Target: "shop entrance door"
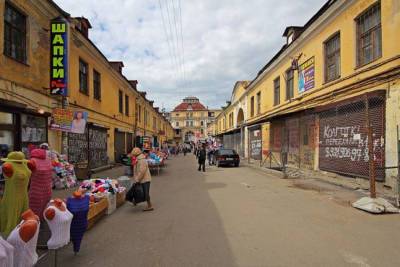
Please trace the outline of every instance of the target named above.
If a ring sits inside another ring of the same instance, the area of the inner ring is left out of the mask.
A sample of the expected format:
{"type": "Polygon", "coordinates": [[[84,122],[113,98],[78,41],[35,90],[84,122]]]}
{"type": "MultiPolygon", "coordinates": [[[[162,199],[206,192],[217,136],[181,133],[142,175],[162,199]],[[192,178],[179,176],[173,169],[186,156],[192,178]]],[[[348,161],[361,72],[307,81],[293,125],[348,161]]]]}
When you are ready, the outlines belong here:
{"type": "Polygon", "coordinates": [[[127,149],[127,153],[130,153],[132,151],[133,147],[133,134],[131,133],[127,133],[126,135],[127,149]]]}
{"type": "Polygon", "coordinates": [[[126,153],[125,148],[125,133],[117,130],[115,130],[114,139],[114,146],[115,162],[120,162],[121,156],[122,155],[126,153]]]}

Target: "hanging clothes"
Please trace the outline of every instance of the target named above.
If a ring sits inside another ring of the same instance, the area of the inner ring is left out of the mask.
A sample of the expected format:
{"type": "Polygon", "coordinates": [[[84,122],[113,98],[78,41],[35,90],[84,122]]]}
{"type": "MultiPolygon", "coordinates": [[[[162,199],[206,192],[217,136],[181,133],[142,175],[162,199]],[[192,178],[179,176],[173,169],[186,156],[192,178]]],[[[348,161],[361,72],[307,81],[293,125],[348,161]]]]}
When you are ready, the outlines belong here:
{"type": "Polygon", "coordinates": [[[0,159],[6,163],[3,163],[3,174],[5,178],[5,189],[2,201],[0,203],[0,231],[4,236],[8,236],[18,223],[19,223],[21,214],[28,209],[29,205],[28,198],[28,185],[31,172],[27,164],[28,160],[25,160],[25,155],[21,152],[10,152],[7,159],[0,159]],[[10,170],[11,175],[7,176],[8,171],[4,171],[6,169],[10,170]]]}
{"type": "Polygon", "coordinates": [[[84,234],[87,229],[88,223],[87,216],[89,209],[90,196],[86,195],[81,198],[77,197],[69,197],[67,200],[67,207],[69,211],[73,214],[73,217],[70,230],[71,240],[73,244],[73,249],[75,253],[79,252],[82,239],[84,234]]]}
{"type": "Polygon", "coordinates": [[[44,214],[44,218],[49,226],[51,233],[51,238],[48,240],[47,245],[49,249],[57,249],[62,247],[68,244],[70,240],[70,234],[71,224],[73,217],[72,213],[67,209],[65,204],[66,203],[62,202],[62,210],[54,205],[54,201],[52,200],[49,207],[45,209],[44,214]],[[49,210],[54,211],[54,215],[51,219],[47,218],[45,214],[49,210]]]}
{"type": "Polygon", "coordinates": [[[52,192],[52,179],[53,169],[51,161],[47,156],[46,150],[42,149],[35,149],[31,151],[31,159],[35,164],[35,169],[32,173],[30,180],[29,199],[29,207],[42,221],[43,217],[43,212],[49,202],[51,198],[52,192]]]}

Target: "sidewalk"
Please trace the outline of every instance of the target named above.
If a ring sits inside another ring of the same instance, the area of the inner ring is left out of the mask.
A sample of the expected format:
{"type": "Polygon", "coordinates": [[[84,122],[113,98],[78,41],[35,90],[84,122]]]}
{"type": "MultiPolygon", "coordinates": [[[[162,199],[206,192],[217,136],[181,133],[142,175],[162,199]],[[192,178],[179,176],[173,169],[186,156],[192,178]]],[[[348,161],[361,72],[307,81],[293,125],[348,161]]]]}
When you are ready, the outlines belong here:
{"type": "MultiPolygon", "coordinates": [[[[274,176],[277,178],[286,179],[290,179],[293,183],[293,187],[295,187],[307,190],[317,191],[321,193],[328,193],[336,201],[340,203],[348,203],[349,205],[360,198],[365,196],[369,196],[369,181],[361,178],[351,178],[342,176],[338,174],[330,173],[323,171],[303,170],[291,168],[287,168],[286,173],[278,170],[270,169],[266,167],[261,167],[259,163],[255,161],[250,163],[246,160],[241,160],[241,165],[264,172],[269,175],[274,176]]],[[[387,189],[382,184],[378,183],[376,184],[377,192],[377,196],[385,198],[393,204],[396,204],[396,197],[391,190],[387,189]]]]}

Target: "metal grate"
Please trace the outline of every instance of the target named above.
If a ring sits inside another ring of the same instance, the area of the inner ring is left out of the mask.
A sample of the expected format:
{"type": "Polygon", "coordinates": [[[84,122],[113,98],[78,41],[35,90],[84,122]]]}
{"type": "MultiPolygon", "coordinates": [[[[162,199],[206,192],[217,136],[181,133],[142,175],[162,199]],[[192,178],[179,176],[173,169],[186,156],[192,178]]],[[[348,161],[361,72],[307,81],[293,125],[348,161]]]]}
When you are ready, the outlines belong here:
{"type": "Polygon", "coordinates": [[[380,168],[384,167],[384,114],[385,102],[383,96],[374,96],[365,100],[339,105],[329,110],[319,114],[320,121],[319,128],[319,168],[323,170],[335,172],[360,177],[369,178],[368,128],[366,127],[367,118],[366,104],[368,100],[368,111],[373,138],[374,158],[374,162],[376,169],[376,178],[381,181],[384,180],[384,170],[380,168]]]}

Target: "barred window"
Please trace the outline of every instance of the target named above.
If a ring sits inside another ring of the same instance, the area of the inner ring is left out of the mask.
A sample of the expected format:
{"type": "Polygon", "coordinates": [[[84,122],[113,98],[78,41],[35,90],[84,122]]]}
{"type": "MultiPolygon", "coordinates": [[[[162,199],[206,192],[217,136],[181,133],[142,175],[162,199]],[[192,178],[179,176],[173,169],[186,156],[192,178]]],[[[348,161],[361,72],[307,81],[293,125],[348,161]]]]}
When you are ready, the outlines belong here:
{"type": "Polygon", "coordinates": [[[87,95],[89,94],[88,87],[88,64],[84,61],[81,58],[79,61],[79,78],[80,92],[87,95]]]}
{"type": "Polygon", "coordinates": [[[95,70],[93,70],[93,81],[94,95],[94,99],[99,100],[101,100],[101,77],[100,73],[95,70]]]}
{"type": "Polygon", "coordinates": [[[357,65],[362,66],[371,62],[381,57],[382,53],[382,43],[381,20],[381,12],[380,1],[369,8],[358,17],[356,18],[357,30],[357,65]]]}
{"type": "Polygon", "coordinates": [[[279,105],[280,103],[280,77],[277,77],[274,81],[274,105],[279,105]]]}
{"type": "Polygon", "coordinates": [[[288,69],[286,72],[286,100],[289,100],[294,97],[294,71],[292,69],[288,69]]]}
{"type": "Polygon", "coordinates": [[[21,13],[7,2],[5,3],[4,24],[4,54],[18,61],[25,63],[26,61],[26,16],[21,13]]]}
{"type": "Polygon", "coordinates": [[[340,77],[340,33],[337,33],[332,37],[324,43],[325,51],[325,81],[327,82],[332,81],[340,77]]]}

